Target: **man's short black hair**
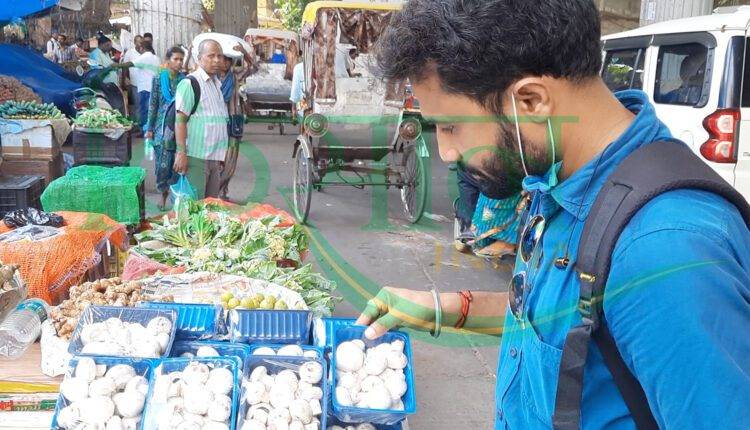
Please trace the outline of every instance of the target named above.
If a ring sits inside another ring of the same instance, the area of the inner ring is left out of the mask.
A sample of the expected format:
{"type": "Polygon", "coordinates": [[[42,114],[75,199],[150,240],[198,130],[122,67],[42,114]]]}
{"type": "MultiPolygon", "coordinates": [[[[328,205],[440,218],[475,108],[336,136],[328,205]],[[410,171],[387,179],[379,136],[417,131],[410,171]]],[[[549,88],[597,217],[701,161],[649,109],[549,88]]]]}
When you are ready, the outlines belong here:
{"type": "Polygon", "coordinates": [[[153,37],[152,33],[148,32],[143,34],[143,38],[146,38],[153,39],[153,37]]]}
{"type": "Polygon", "coordinates": [[[436,71],[443,87],[449,92],[466,95],[499,113],[499,97],[514,81],[526,76],[546,76],[579,80],[596,76],[601,69],[600,22],[599,13],[592,0],[409,0],[401,11],[394,14],[389,25],[379,40],[378,59],[386,78],[419,80],[432,70],[436,71]]]}
{"type": "Polygon", "coordinates": [[[147,51],[153,53],[154,53],[152,42],[148,40],[144,40],[141,44],[143,51],[147,51]]]}

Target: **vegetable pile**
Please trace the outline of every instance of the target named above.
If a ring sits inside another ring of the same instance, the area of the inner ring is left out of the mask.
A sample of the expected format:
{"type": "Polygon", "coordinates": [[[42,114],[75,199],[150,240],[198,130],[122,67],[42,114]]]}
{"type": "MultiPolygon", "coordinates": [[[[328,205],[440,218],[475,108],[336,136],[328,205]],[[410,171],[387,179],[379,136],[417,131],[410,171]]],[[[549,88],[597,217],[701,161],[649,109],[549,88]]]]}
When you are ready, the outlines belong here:
{"type": "Polygon", "coordinates": [[[124,322],[117,318],[110,318],[103,322],[94,323],[83,326],[80,335],[83,346],[81,353],[85,354],[150,358],[160,357],[167,349],[171,339],[172,323],[167,317],[159,316],[150,320],[145,327],[141,324],[124,322]]]}
{"type": "MultiPolygon", "coordinates": [[[[135,236],[140,244],[133,251],[159,262],[171,266],[184,266],[187,272],[201,272],[206,271],[221,274],[230,274],[268,281],[285,287],[300,294],[312,311],[318,315],[330,315],[334,304],[332,293],[336,285],[311,269],[311,264],[301,266],[302,256],[307,249],[307,239],[302,229],[297,225],[283,227],[283,217],[271,216],[243,221],[232,215],[222,207],[201,202],[187,201],[178,207],[175,218],[164,217],[161,223],[152,223],[152,229],[135,236]],[[279,266],[293,266],[297,268],[279,266]]],[[[225,305],[228,309],[231,300],[234,307],[251,308],[276,308],[277,302],[271,303],[267,296],[256,302],[251,302],[252,298],[238,298],[226,296],[225,305]],[[265,298],[267,303],[261,306],[265,298]],[[247,299],[243,306],[242,299],[247,299]]]]}
{"type": "Polygon", "coordinates": [[[275,429],[316,430],[320,429],[320,422],[319,418],[322,414],[322,406],[323,392],[321,386],[323,375],[323,367],[318,361],[308,361],[293,369],[284,369],[275,374],[270,374],[267,368],[261,365],[254,368],[251,373],[248,381],[243,384],[243,408],[247,403],[247,409],[244,422],[240,425],[240,430],[260,430],[275,429]]]}
{"type": "Polygon", "coordinates": [[[29,101],[41,103],[41,98],[28,87],[26,86],[18,80],[12,77],[0,75],[0,103],[10,100],[21,101],[29,101]]]}
{"type": "Polygon", "coordinates": [[[54,104],[48,103],[42,104],[32,101],[20,101],[10,100],[0,104],[0,117],[7,119],[62,119],[66,117],[63,114],[54,104]]]}
{"type": "Polygon", "coordinates": [[[251,309],[274,310],[287,310],[290,308],[282,298],[277,300],[275,296],[271,295],[265,295],[261,293],[256,294],[251,297],[247,296],[242,298],[236,297],[230,292],[222,294],[221,299],[222,303],[225,309],[251,309]]]}
{"type": "Polygon", "coordinates": [[[113,109],[93,108],[81,112],[73,121],[74,125],[85,128],[102,129],[125,128],[131,127],[133,123],[131,120],[125,117],[118,111],[113,109]]]}
{"type": "MultiPolygon", "coordinates": [[[[88,282],[70,289],[70,297],[64,301],[58,306],[52,309],[50,316],[58,336],[65,339],[69,339],[78,324],[79,318],[84,309],[89,305],[109,305],[130,307],[136,305],[142,298],[142,287],[139,282],[123,281],[119,278],[113,278],[88,282]]],[[[159,301],[173,302],[172,297],[159,297],[159,301]]]]}
{"type": "Polygon", "coordinates": [[[364,342],[359,339],[341,343],[335,351],[336,357],[337,384],[335,388],[336,401],[343,406],[384,410],[404,410],[404,405],[402,399],[407,390],[404,369],[407,365],[407,358],[404,352],[404,342],[399,340],[389,343],[383,343],[371,348],[365,348],[364,342]]]}
{"type": "Polygon", "coordinates": [[[144,408],[148,387],[148,382],[143,375],[138,375],[133,367],[125,364],[118,364],[109,368],[105,365],[98,364],[90,357],[80,357],[73,375],[68,377],[60,384],[60,392],[68,405],[60,410],[57,420],[58,427],[68,430],[83,428],[98,428],[132,430],[140,428],[141,414],[144,408]]]}

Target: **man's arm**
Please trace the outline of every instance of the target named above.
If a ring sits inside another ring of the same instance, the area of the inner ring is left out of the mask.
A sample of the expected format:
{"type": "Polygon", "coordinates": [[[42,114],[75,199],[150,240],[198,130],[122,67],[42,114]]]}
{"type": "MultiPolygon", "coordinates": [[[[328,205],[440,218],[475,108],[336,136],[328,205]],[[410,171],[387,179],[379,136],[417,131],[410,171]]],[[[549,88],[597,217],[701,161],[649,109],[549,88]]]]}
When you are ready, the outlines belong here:
{"type": "Polygon", "coordinates": [[[176,115],[175,122],[176,154],[174,166],[174,170],[178,173],[183,174],[187,174],[187,152],[188,122],[190,117],[187,113],[192,111],[195,101],[195,96],[189,79],[185,79],[178,84],[176,91],[175,100],[176,115]]]}
{"type": "MultiPolygon", "coordinates": [[[[642,385],[660,428],[746,428],[750,415],[746,400],[750,398],[750,338],[747,334],[750,326],[750,280],[737,255],[749,252],[744,244],[739,251],[728,235],[688,226],[680,229],[664,229],[642,234],[615,254],[604,303],[609,328],[626,363],[642,385]]],[[[747,234],[738,230],[737,235],[747,238],[747,234]]]]}

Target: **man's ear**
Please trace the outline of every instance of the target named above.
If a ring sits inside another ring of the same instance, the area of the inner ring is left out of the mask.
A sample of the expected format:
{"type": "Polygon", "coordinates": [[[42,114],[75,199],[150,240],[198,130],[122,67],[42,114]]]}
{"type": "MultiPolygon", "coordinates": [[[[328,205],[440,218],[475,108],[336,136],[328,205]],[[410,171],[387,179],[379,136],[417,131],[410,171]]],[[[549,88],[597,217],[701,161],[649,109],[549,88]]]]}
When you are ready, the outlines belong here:
{"type": "MultiPolygon", "coordinates": [[[[547,82],[542,78],[536,77],[530,77],[521,79],[512,85],[510,89],[515,98],[516,103],[516,107],[519,117],[526,118],[526,122],[544,122],[550,117],[553,111],[552,100],[550,96],[550,89],[547,82]]],[[[512,112],[512,105],[511,110],[505,112],[512,112]]]]}

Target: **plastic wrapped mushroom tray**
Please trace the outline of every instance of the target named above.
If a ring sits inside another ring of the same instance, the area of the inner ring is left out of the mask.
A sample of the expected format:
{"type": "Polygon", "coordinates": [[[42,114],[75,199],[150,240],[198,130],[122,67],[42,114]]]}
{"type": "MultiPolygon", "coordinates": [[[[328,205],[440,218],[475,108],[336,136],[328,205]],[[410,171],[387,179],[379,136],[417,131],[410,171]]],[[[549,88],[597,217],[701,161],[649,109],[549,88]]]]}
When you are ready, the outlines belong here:
{"type": "Polygon", "coordinates": [[[277,344],[267,344],[258,343],[250,345],[250,355],[281,356],[281,357],[294,356],[303,356],[309,358],[324,358],[323,352],[322,348],[310,345],[301,345],[291,344],[287,345],[277,344]]]}
{"type": "Polygon", "coordinates": [[[175,337],[177,313],[172,310],[168,310],[106,306],[88,306],[81,315],[77,326],[72,336],[68,350],[73,356],[82,355],[127,356],[145,358],[168,357],[175,337]],[[160,336],[159,354],[152,353],[143,348],[151,334],[160,336]],[[119,347],[87,349],[86,346],[92,343],[114,345],[119,347]],[[140,324],[145,330],[133,330],[133,323],[140,324]],[[96,334],[91,333],[95,324],[102,329],[96,334]],[[127,322],[129,328],[123,331],[118,325],[118,320],[121,327],[127,322]],[[127,345],[134,348],[126,351],[121,348],[127,345]],[[102,342],[96,339],[104,339],[102,342]]]}
{"type": "Polygon", "coordinates": [[[308,310],[240,310],[236,309],[230,311],[228,315],[229,323],[229,337],[232,342],[249,343],[300,344],[309,344],[312,313],[308,310]]]}
{"type": "Polygon", "coordinates": [[[376,340],[369,340],[364,336],[365,326],[350,326],[337,329],[334,334],[333,351],[331,355],[331,385],[333,413],[337,418],[345,422],[367,422],[375,424],[392,425],[404,420],[407,416],[416,413],[416,399],[413,366],[413,358],[409,335],[399,331],[390,331],[376,340]],[[406,357],[406,366],[403,370],[406,384],[406,391],[401,398],[404,406],[403,410],[362,408],[354,406],[345,406],[339,403],[335,394],[338,383],[337,360],[336,350],[340,344],[354,340],[361,340],[364,344],[366,349],[371,348],[383,343],[390,343],[398,340],[404,343],[403,353],[406,357]]]}
{"type": "Polygon", "coordinates": [[[242,364],[251,353],[251,346],[246,344],[216,341],[176,341],[173,346],[171,352],[172,357],[186,358],[203,357],[235,357],[239,359],[242,364]]]}
{"type": "Polygon", "coordinates": [[[207,430],[226,428],[234,430],[240,390],[239,382],[241,363],[236,357],[201,357],[192,359],[184,358],[171,358],[160,360],[154,367],[143,417],[143,428],[165,430],[188,428],[199,428],[207,430]],[[226,379],[214,379],[213,370],[225,369],[232,375],[226,379]],[[201,372],[195,371],[206,366],[209,371],[208,377],[200,378],[201,372]],[[230,399],[229,406],[218,401],[220,396],[226,396],[230,399]],[[226,419],[222,421],[218,420],[216,414],[223,411],[226,419]]]}

